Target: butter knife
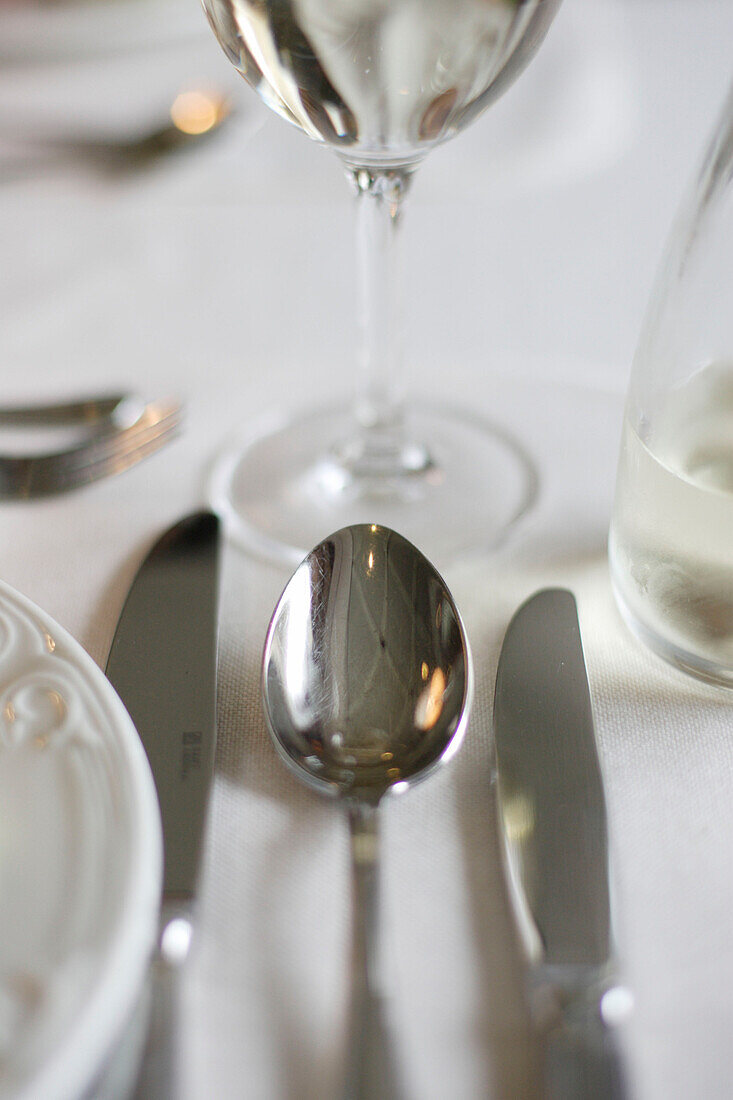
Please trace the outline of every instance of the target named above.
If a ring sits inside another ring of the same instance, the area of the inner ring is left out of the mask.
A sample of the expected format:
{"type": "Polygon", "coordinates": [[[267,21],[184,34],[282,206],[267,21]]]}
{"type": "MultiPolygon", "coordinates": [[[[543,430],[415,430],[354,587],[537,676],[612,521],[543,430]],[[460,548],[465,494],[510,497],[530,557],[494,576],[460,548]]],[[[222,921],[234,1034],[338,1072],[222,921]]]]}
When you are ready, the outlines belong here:
{"type": "Polygon", "coordinates": [[[124,604],[108,658],[106,674],[125,705],[142,740],[154,777],[162,819],[164,844],[164,876],[158,947],[152,971],[152,1013],[136,1096],[143,1100],[161,1100],[179,1095],[176,1073],[178,974],[188,954],[192,931],[192,913],[200,865],[205,821],[214,765],[216,710],[217,618],[220,526],[216,515],[201,511],[180,521],[156,542],[141,565],[124,604]]]}
{"type": "Polygon", "coordinates": [[[619,982],[612,938],[606,810],[595,739],[592,710],[575,600],[570,591],[549,588],[534,595],[520,607],[507,628],[498,666],[494,707],[498,807],[511,895],[528,960],[529,991],[533,1009],[543,1017],[545,1095],[554,1100],[618,1100],[629,1095],[614,1027],[629,1005],[629,995],[619,982]]]}

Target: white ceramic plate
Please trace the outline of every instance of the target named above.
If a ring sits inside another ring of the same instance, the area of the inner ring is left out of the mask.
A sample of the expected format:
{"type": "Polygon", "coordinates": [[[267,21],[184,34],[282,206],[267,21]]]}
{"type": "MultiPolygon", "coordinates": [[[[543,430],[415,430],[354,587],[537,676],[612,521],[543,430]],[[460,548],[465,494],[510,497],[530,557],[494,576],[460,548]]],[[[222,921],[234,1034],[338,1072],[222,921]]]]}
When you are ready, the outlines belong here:
{"type": "Polygon", "coordinates": [[[162,868],[161,832],[154,785],[142,746],[123,705],[98,667],[74,640],[37,607],[0,582],[0,1098],[18,1100],[73,1100],[89,1087],[115,1046],[140,994],[156,932],[162,868]]]}

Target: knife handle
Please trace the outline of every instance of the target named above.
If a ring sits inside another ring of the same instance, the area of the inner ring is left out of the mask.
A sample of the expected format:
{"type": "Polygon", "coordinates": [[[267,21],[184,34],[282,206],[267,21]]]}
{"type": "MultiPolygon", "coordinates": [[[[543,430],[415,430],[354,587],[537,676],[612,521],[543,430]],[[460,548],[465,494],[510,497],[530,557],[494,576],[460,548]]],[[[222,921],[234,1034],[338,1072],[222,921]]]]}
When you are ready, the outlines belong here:
{"type": "Polygon", "coordinates": [[[544,1061],[545,1100],[628,1100],[629,1095],[620,1050],[614,1028],[606,1025],[599,1015],[579,1021],[565,1021],[545,1036],[544,1061]]]}
{"type": "Polygon", "coordinates": [[[180,974],[189,952],[192,932],[190,907],[175,901],[165,901],[162,906],[159,929],[158,949],[149,971],[150,997],[150,1013],[146,1043],[132,1100],[177,1100],[181,1093],[179,1081],[180,1005],[180,974]]]}

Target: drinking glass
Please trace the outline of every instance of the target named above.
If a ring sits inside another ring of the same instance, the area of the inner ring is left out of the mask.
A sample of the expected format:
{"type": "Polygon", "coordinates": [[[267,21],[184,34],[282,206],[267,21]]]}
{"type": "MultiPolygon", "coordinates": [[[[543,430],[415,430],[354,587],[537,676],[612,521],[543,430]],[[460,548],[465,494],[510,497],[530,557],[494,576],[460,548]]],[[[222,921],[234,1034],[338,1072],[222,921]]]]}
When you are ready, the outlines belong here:
{"type": "Polygon", "coordinates": [[[509,86],[540,46],[561,0],[203,0],[210,25],[228,57],[268,106],[337,154],[355,191],[358,214],[358,260],[362,345],[350,369],[359,382],[353,406],[336,405],[258,426],[247,441],[222,457],[214,477],[214,498],[236,536],[272,554],[297,560],[327,532],[349,523],[377,521],[395,527],[437,560],[496,543],[528,507],[534,494],[533,469],[522,448],[508,433],[472,412],[455,410],[449,403],[436,405],[403,394],[398,244],[404,204],[414,173],[430,149],[461,131],[509,86]]]}
{"type": "Polygon", "coordinates": [[[619,608],[634,632],[656,652],[681,669],[714,683],[733,685],[733,86],[694,184],[678,216],[660,266],[634,359],[627,401],[609,545],[611,575],[619,608]]]}

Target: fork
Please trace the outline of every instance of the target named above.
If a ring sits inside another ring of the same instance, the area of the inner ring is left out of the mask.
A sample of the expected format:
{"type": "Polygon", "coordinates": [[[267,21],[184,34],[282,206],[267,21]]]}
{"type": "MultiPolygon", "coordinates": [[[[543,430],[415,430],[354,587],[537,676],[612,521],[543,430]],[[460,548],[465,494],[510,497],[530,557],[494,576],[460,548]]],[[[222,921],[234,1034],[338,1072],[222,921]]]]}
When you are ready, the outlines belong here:
{"type": "MultiPolygon", "coordinates": [[[[0,500],[27,499],[67,492],[106,477],[120,473],[155,452],[175,435],[180,425],[182,409],[178,401],[149,402],[131,424],[115,425],[114,419],[100,419],[100,426],[90,438],[65,450],[30,456],[0,456],[0,500]]],[[[34,412],[29,408],[22,408],[21,415],[34,412]]],[[[43,414],[36,408],[36,423],[43,414]]],[[[45,406],[46,415],[50,415],[51,406],[45,406]]]]}
{"type": "Polygon", "coordinates": [[[143,407],[140,400],[127,393],[112,393],[100,395],[40,404],[0,406],[0,425],[13,427],[18,426],[39,427],[81,424],[95,424],[108,419],[117,420],[121,417],[126,422],[137,417],[143,407]],[[130,412],[135,409],[135,417],[131,417],[130,412]]]}
{"type": "Polygon", "coordinates": [[[109,172],[122,174],[144,168],[173,153],[195,147],[218,131],[233,116],[233,108],[228,97],[222,93],[193,88],[179,94],[170,107],[170,116],[139,136],[106,138],[89,136],[59,138],[49,133],[39,132],[33,136],[34,124],[16,120],[12,134],[4,126],[0,130],[0,139],[9,138],[12,145],[14,135],[18,136],[26,150],[25,156],[11,152],[5,157],[0,156],[0,182],[13,182],[35,171],[39,172],[55,164],[62,164],[70,158],[85,162],[89,165],[109,172]]]}

